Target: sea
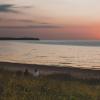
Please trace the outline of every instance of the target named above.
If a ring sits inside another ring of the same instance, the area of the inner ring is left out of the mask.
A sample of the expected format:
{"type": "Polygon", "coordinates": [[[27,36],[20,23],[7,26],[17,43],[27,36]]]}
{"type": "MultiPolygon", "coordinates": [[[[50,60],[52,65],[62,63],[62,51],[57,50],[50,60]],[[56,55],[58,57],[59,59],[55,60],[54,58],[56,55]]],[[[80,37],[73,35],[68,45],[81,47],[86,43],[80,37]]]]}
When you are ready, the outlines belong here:
{"type": "Polygon", "coordinates": [[[17,40],[10,41],[12,40],[7,41],[7,40],[5,41],[0,41],[0,62],[8,62],[23,63],[30,64],[47,65],[52,65],[62,67],[64,66],[65,67],[69,66],[87,68],[100,68],[100,41],[98,40],[19,40],[21,41],[17,40]]]}

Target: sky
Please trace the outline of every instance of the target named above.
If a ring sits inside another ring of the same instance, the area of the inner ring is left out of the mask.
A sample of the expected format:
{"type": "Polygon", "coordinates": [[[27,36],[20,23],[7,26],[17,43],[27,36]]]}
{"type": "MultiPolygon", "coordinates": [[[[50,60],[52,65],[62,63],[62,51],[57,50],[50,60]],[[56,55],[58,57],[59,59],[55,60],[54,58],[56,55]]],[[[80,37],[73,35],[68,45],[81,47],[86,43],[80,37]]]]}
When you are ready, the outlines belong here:
{"type": "Polygon", "coordinates": [[[0,0],[0,37],[8,37],[6,36],[15,37],[38,37],[41,39],[100,39],[100,0],[0,0]]]}

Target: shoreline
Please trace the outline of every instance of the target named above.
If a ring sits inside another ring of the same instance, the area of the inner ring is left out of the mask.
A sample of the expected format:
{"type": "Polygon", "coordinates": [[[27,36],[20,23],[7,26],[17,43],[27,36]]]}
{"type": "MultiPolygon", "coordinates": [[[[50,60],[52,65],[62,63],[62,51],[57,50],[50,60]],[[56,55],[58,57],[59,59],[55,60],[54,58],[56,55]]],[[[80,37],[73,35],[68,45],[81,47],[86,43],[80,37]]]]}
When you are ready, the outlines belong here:
{"type": "Polygon", "coordinates": [[[26,68],[32,75],[35,69],[37,69],[40,73],[40,75],[45,75],[60,74],[65,74],[66,76],[70,76],[77,79],[100,79],[100,69],[89,69],[81,68],[70,66],[63,67],[62,65],[62,67],[50,65],[44,65],[30,64],[17,63],[9,62],[0,62],[0,68],[1,68],[12,71],[20,71],[24,72],[26,68]]]}

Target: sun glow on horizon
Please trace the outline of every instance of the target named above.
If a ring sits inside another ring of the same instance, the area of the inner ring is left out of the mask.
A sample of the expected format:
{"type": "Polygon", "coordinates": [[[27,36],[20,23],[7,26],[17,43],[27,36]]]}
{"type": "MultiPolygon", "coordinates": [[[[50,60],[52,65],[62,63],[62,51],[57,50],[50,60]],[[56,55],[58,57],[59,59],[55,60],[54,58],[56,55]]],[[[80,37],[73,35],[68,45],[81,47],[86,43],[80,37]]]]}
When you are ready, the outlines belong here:
{"type": "Polygon", "coordinates": [[[98,0],[41,0],[43,1],[39,0],[34,1],[30,0],[13,0],[15,1],[9,0],[0,0],[1,5],[0,6],[0,21],[1,19],[0,28],[0,36],[4,36],[5,34],[8,36],[19,36],[20,33],[20,35],[29,36],[37,36],[43,39],[60,39],[61,36],[61,39],[75,39],[100,39],[100,5],[99,7],[100,1],[98,0]],[[30,33],[37,33],[36,35],[32,34],[30,33]]]}

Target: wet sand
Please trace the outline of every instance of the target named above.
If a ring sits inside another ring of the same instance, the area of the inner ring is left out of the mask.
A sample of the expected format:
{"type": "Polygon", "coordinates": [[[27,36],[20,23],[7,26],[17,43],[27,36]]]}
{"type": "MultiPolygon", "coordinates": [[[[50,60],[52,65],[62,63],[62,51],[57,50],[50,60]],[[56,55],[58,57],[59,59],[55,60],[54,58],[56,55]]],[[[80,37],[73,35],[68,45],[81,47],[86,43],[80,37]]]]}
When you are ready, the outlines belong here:
{"type": "Polygon", "coordinates": [[[80,68],[69,66],[61,66],[63,67],[59,66],[45,65],[28,64],[17,63],[5,62],[0,62],[0,68],[7,69],[5,70],[18,71],[23,71],[24,73],[25,69],[29,69],[27,70],[31,73],[33,73],[36,68],[40,73],[40,75],[44,75],[59,74],[66,74],[64,75],[69,76],[79,79],[100,79],[100,69],[90,69],[80,68]]]}

